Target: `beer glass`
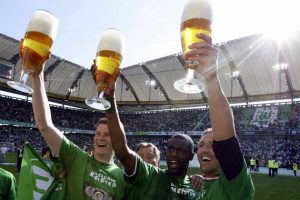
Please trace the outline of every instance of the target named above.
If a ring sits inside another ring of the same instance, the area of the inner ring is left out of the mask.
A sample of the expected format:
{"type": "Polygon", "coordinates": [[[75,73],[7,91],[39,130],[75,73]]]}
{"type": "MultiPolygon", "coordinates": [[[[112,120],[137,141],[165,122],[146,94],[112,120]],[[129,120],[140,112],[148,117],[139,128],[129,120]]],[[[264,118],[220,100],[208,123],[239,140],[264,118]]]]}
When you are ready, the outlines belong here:
{"type": "Polygon", "coordinates": [[[30,73],[41,71],[44,63],[49,58],[50,50],[55,39],[57,34],[59,22],[55,16],[49,12],[44,10],[37,10],[34,14],[29,23],[26,30],[25,37],[21,40],[20,45],[20,54],[22,61],[22,69],[20,81],[21,82],[9,81],[6,83],[11,87],[22,92],[30,94],[33,92],[33,89],[26,85],[30,73]]]}
{"type": "MultiPolygon", "coordinates": [[[[181,41],[182,49],[184,53],[190,50],[188,47],[190,45],[197,42],[204,42],[195,35],[201,33],[209,35],[211,34],[212,12],[212,6],[210,0],[188,0],[185,5],[182,13],[180,30],[181,32],[181,41]]],[[[185,77],[174,82],[175,89],[181,92],[189,94],[196,94],[202,92],[205,88],[205,83],[204,78],[200,75],[198,79],[194,77],[194,70],[188,69],[187,73],[185,77]]],[[[189,60],[185,63],[187,67],[195,65],[199,63],[196,61],[189,60]]]]}
{"type": "Polygon", "coordinates": [[[104,91],[107,89],[108,85],[114,82],[116,77],[119,70],[122,59],[122,54],[124,46],[125,40],[124,36],[120,31],[115,29],[109,28],[104,31],[99,42],[95,60],[96,70],[96,76],[95,78],[98,96],[94,97],[86,98],[85,103],[90,107],[99,110],[107,110],[112,106],[104,97],[104,91]]]}

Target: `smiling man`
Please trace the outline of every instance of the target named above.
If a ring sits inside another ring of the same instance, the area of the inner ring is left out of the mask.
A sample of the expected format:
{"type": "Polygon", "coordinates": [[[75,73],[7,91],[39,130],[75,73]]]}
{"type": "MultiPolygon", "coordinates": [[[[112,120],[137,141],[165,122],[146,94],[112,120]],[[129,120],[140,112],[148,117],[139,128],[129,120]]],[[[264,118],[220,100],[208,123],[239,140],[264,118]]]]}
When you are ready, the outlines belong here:
{"type": "Polygon", "coordinates": [[[205,179],[200,196],[196,199],[203,200],[252,200],[254,197],[254,187],[246,166],[237,137],[235,129],[232,111],[230,106],[221,88],[217,72],[217,64],[216,60],[217,56],[217,50],[212,47],[212,42],[210,37],[203,34],[198,34],[196,35],[205,42],[194,43],[188,47],[192,50],[184,53],[184,59],[195,61],[195,65],[191,68],[203,76],[206,82],[210,117],[212,128],[205,132],[200,140],[197,153],[200,167],[204,174],[205,179]]]}
{"type": "Polygon", "coordinates": [[[155,165],[153,166],[159,167],[160,165],[160,152],[159,150],[154,144],[146,142],[140,142],[137,146],[135,150],[138,155],[145,161],[150,164],[155,165]]]}
{"type": "Polygon", "coordinates": [[[44,84],[43,70],[39,72],[31,74],[32,85],[34,91],[32,95],[32,103],[36,124],[46,142],[49,146],[53,154],[59,156],[60,160],[64,165],[66,172],[65,181],[66,179],[65,199],[88,200],[96,199],[119,200],[126,198],[126,184],[124,180],[124,174],[122,170],[113,163],[113,155],[114,155],[112,147],[106,118],[101,119],[97,125],[94,140],[94,151],[93,156],[89,155],[65,137],[62,132],[55,127],[52,121],[50,108],[49,105],[44,84]]]}
{"type": "MultiPolygon", "coordinates": [[[[112,144],[117,157],[119,158],[126,172],[126,180],[131,183],[135,187],[136,193],[134,199],[191,199],[202,198],[204,189],[200,193],[192,188],[191,182],[186,174],[188,168],[189,162],[193,157],[193,141],[188,135],[182,134],[175,135],[169,140],[166,153],[167,169],[163,170],[153,166],[145,161],[129,148],[127,144],[125,132],[121,123],[119,117],[116,107],[117,107],[114,97],[114,84],[111,84],[105,92],[106,98],[111,102],[111,108],[107,112],[108,124],[111,135],[112,144]]],[[[209,71],[211,67],[215,67],[217,58],[217,50],[212,45],[210,37],[203,35],[198,35],[199,38],[206,42],[197,43],[192,46],[190,46],[196,50],[192,50],[193,54],[191,58],[196,59],[202,66],[197,70],[200,74],[203,69],[209,71]]],[[[234,132],[231,125],[224,126],[223,122],[217,122],[218,120],[214,119],[211,121],[215,124],[220,123],[216,128],[227,128],[221,131],[229,131],[233,134],[234,132]]],[[[211,79],[213,80],[211,84],[213,87],[219,85],[215,85],[215,79],[211,79]]],[[[211,117],[216,115],[214,108],[211,108],[213,114],[211,117]]],[[[221,110],[217,111],[222,113],[224,109],[217,106],[216,107],[221,110]]],[[[216,88],[211,90],[214,94],[220,92],[215,90],[216,88]]],[[[212,158],[205,156],[204,160],[208,161],[212,158]]],[[[225,112],[225,117],[229,113],[225,112]]],[[[220,100],[212,99],[214,101],[218,101],[220,100]]]]}

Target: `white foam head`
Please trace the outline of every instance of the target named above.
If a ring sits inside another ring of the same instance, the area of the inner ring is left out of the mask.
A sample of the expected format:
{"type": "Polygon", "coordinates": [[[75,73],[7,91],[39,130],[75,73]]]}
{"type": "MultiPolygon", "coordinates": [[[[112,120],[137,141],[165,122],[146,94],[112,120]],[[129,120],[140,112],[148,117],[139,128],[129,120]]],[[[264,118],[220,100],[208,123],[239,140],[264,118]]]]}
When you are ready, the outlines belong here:
{"type": "Polygon", "coordinates": [[[124,46],[125,44],[125,38],[123,34],[118,30],[112,28],[108,28],[110,29],[107,29],[103,32],[100,40],[98,46],[98,51],[103,50],[108,50],[120,53],[122,56],[124,46]]]}
{"type": "Polygon", "coordinates": [[[189,19],[195,18],[199,18],[208,19],[212,24],[213,17],[212,8],[212,4],[211,0],[187,0],[182,13],[181,22],[183,22],[189,19]]]}
{"type": "Polygon", "coordinates": [[[33,31],[40,32],[45,34],[52,38],[53,42],[55,39],[58,31],[59,21],[56,17],[49,12],[44,10],[37,10],[34,14],[29,23],[27,27],[27,28],[26,32],[33,31]]]}

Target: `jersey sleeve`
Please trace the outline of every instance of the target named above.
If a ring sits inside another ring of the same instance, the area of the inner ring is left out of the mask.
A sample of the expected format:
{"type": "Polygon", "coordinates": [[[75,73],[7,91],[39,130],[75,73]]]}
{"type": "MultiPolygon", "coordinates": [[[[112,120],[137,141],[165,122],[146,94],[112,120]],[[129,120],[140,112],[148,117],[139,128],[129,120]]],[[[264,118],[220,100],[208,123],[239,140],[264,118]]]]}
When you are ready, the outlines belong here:
{"type": "Polygon", "coordinates": [[[70,141],[65,137],[64,138],[60,149],[60,153],[59,155],[60,159],[64,165],[67,169],[76,161],[77,163],[86,158],[87,155],[85,155],[86,153],[82,151],[79,147],[70,141]]]}
{"type": "Polygon", "coordinates": [[[136,163],[135,172],[131,175],[129,175],[125,173],[125,180],[130,183],[135,185],[138,184],[147,184],[151,182],[154,174],[157,174],[159,169],[150,164],[149,164],[144,161],[136,154],[135,155],[136,159],[136,163]]]}
{"type": "Polygon", "coordinates": [[[236,137],[233,137],[229,139],[224,141],[214,141],[213,147],[216,157],[220,164],[221,168],[220,179],[221,183],[227,192],[230,197],[230,199],[234,199],[253,200],[254,196],[254,188],[252,180],[250,175],[247,171],[247,166],[245,162],[241,151],[240,146],[236,137]]]}
{"type": "Polygon", "coordinates": [[[219,162],[223,172],[228,180],[230,180],[236,177],[241,171],[243,167],[243,163],[244,161],[242,153],[240,147],[239,143],[236,137],[232,137],[227,140],[221,141],[213,141],[213,149],[216,157],[219,162]]]}

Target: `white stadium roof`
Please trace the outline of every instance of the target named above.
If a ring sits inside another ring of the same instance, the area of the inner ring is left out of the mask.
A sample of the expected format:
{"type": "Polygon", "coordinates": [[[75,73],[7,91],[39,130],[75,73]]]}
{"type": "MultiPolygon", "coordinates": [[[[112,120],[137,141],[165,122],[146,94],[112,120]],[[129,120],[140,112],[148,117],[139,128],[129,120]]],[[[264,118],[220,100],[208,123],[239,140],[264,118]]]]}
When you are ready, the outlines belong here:
{"type": "MultiPolygon", "coordinates": [[[[258,34],[225,42],[221,44],[216,44],[219,51],[219,75],[222,87],[226,95],[231,103],[235,103],[296,98],[300,98],[300,41],[293,39],[283,41],[278,49],[278,41],[267,39],[263,34],[258,34]],[[286,63],[288,66],[276,71],[272,67],[277,63],[286,63]]],[[[183,66],[181,57],[177,52],[171,55],[146,62],[123,68],[120,77],[118,78],[116,91],[118,104],[123,111],[134,111],[160,109],[175,108],[206,105],[206,92],[198,94],[188,95],[176,91],[173,86],[174,81],[184,76],[186,72],[183,66]],[[156,82],[154,86],[147,84],[152,80],[156,82]]],[[[67,60],[62,59],[57,55],[53,55],[47,62],[45,68],[45,84],[48,96],[60,100],[68,99],[69,104],[87,108],[84,104],[84,98],[96,95],[96,89],[89,70],[67,60]]],[[[10,89],[5,83],[10,79],[19,80],[21,72],[21,61],[18,53],[19,45],[19,41],[8,36],[0,34],[0,65],[1,71],[0,85],[2,90],[17,92],[10,89]],[[11,77],[6,76],[8,70],[11,70],[11,77]]]]}

